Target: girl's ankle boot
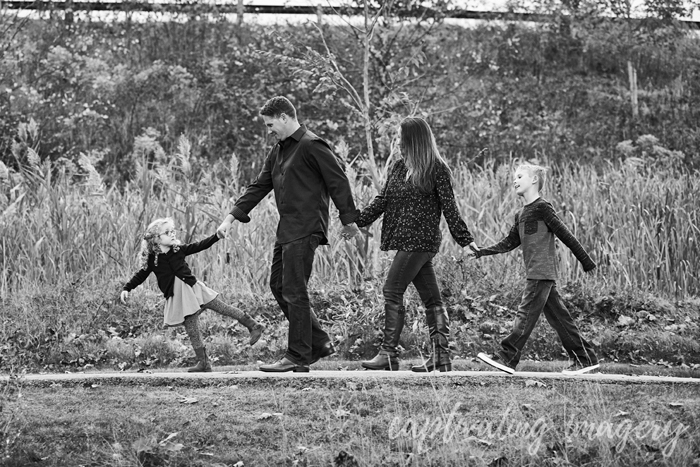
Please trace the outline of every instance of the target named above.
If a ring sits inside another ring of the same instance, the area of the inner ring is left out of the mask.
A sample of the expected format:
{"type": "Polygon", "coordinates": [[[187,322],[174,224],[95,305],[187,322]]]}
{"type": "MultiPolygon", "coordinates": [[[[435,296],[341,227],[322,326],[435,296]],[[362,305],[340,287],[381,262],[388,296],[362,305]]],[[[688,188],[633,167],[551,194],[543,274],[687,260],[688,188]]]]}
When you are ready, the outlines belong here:
{"type": "Polygon", "coordinates": [[[250,338],[249,343],[252,347],[260,338],[265,328],[264,326],[256,321],[250,316],[248,314],[244,314],[244,315],[239,321],[249,330],[250,334],[250,338]]]}
{"type": "Polygon", "coordinates": [[[209,360],[204,347],[199,348],[194,349],[198,361],[197,365],[188,369],[188,372],[211,372],[212,370],[211,364],[209,360]]]}

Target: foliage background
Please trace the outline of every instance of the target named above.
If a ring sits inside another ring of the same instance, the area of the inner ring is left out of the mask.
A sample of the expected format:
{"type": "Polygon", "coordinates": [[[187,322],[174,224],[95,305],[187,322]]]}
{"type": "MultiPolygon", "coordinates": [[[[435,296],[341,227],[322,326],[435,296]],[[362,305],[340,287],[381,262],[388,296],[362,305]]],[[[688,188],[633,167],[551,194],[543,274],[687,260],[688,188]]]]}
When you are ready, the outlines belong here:
{"type": "MultiPolygon", "coordinates": [[[[461,211],[481,244],[500,239],[519,204],[510,191],[510,169],[517,160],[535,160],[553,167],[547,196],[601,266],[594,276],[585,279],[570,253],[562,251],[562,288],[583,326],[609,360],[698,364],[698,183],[697,178],[698,38],[682,24],[662,15],[643,21],[607,20],[591,8],[550,10],[545,23],[486,22],[467,28],[449,23],[440,13],[410,20],[397,15],[379,15],[371,28],[333,24],[265,25],[246,23],[239,27],[210,10],[185,9],[171,21],[65,21],[56,15],[34,22],[3,14],[0,65],[0,189],[2,337],[2,367],[110,366],[120,368],[183,364],[192,354],[182,333],[160,330],[161,299],[153,282],[139,289],[129,307],[117,303],[118,290],[134,271],[140,232],[153,217],[172,214],[182,228],[181,239],[189,242],[210,233],[258,170],[269,145],[256,111],[268,97],[282,93],[296,103],[302,121],[334,145],[339,156],[345,160],[359,207],[368,204],[381,184],[394,125],[403,115],[416,114],[427,117],[455,174],[455,188],[461,211]],[[638,116],[633,116],[628,71],[631,63],[638,77],[638,116]],[[352,90],[370,96],[369,107],[353,98],[352,90]]],[[[195,272],[230,301],[271,324],[266,342],[249,350],[238,326],[207,314],[207,340],[222,363],[271,358],[286,345],[286,327],[266,287],[277,216],[272,198],[255,209],[252,223],[238,226],[233,239],[191,259],[195,272]]],[[[381,284],[391,256],[378,250],[379,224],[351,245],[336,241],[317,256],[313,306],[333,334],[343,357],[360,359],[374,353],[382,317],[381,284]]],[[[495,344],[509,328],[518,302],[522,267],[517,253],[478,262],[464,262],[446,230],[438,267],[452,322],[455,353],[466,357],[495,344]]],[[[409,291],[410,323],[401,343],[410,355],[428,351],[418,297],[409,291]]],[[[556,339],[544,325],[530,348],[529,358],[563,358],[556,339]]]]}

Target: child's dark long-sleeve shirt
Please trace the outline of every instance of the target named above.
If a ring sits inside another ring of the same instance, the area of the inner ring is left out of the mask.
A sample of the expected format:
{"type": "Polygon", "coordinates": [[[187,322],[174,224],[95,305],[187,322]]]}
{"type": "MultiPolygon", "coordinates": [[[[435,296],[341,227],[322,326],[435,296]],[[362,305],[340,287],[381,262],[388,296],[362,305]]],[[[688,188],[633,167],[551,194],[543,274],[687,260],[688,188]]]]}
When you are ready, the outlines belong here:
{"type": "Polygon", "coordinates": [[[155,255],[150,255],[148,259],[147,268],[139,270],[124,286],[123,290],[130,291],[134,289],[144,282],[151,272],[155,273],[158,283],[159,288],[163,293],[166,299],[174,296],[174,289],[175,277],[180,278],[184,282],[191,286],[195,285],[197,281],[196,277],[192,273],[185,259],[186,256],[200,252],[209,248],[220,239],[215,234],[199,242],[180,245],[176,252],[172,247],[169,252],[158,254],[158,262],[156,266],[155,261],[155,255]]]}
{"type": "Polygon", "coordinates": [[[509,252],[522,244],[522,254],[526,269],[526,278],[536,280],[556,280],[558,272],[555,250],[555,236],[561,240],[573,253],[583,266],[584,271],[591,271],[597,266],[579,242],[558,217],[551,204],[542,198],[538,199],[523,207],[522,211],[515,215],[515,222],[507,236],[495,245],[482,249],[476,253],[477,257],[509,252]]]}
{"type": "Polygon", "coordinates": [[[369,225],[383,214],[380,249],[385,251],[392,250],[412,252],[421,251],[437,253],[441,244],[440,219],[444,213],[451,235],[460,246],[465,247],[473,241],[473,237],[462,218],[455,201],[450,175],[446,167],[438,165],[435,170],[435,189],[429,193],[422,192],[406,180],[407,168],[403,160],[399,160],[392,167],[386,183],[381,192],[360,214],[355,223],[360,227],[369,225]]]}

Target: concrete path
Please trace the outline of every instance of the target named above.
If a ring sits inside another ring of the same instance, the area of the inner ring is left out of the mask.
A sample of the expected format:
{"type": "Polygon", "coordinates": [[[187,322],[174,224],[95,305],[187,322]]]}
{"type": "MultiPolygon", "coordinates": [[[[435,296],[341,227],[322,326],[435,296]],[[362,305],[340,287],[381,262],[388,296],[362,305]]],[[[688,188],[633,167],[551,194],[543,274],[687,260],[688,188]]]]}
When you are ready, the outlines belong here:
{"type": "MultiPolygon", "coordinates": [[[[470,379],[477,381],[488,379],[556,380],[561,381],[583,380],[592,382],[632,384],[646,384],[650,383],[667,384],[700,384],[700,378],[690,378],[663,376],[629,375],[600,373],[594,374],[573,376],[555,372],[516,372],[513,376],[499,371],[454,371],[446,373],[415,373],[408,371],[378,371],[356,370],[344,371],[318,370],[307,373],[267,373],[259,371],[228,371],[224,368],[210,373],[188,373],[184,371],[174,371],[112,372],[87,372],[48,374],[27,374],[22,377],[23,384],[32,385],[42,385],[54,383],[74,383],[100,382],[115,384],[131,382],[162,384],[166,381],[189,381],[206,380],[231,382],[257,380],[266,381],[288,379],[292,378],[296,379],[313,380],[327,379],[356,381],[369,380],[415,381],[428,378],[436,378],[444,381],[470,379]]],[[[8,381],[9,375],[0,376],[0,381],[8,381]]]]}

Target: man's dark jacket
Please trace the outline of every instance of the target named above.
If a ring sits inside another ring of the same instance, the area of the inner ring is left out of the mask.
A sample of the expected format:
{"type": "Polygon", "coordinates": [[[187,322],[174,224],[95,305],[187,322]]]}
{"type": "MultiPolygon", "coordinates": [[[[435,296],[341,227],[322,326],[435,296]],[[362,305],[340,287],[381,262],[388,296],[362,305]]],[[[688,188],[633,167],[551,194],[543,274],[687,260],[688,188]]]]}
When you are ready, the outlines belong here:
{"type": "Polygon", "coordinates": [[[327,244],[329,220],[329,204],[331,199],[338,210],[341,223],[345,225],[354,222],[359,213],[354,203],[349,182],[344,171],[343,163],[334,155],[328,143],[307,129],[303,124],[298,130],[284,140],[277,143],[270,151],[258,176],[234,205],[231,213],[236,219],[245,221],[247,214],[273,189],[280,218],[277,231],[277,242],[283,244],[317,233],[322,234],[321,244],[327,244]]]}

